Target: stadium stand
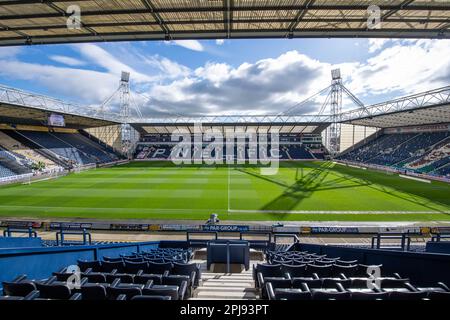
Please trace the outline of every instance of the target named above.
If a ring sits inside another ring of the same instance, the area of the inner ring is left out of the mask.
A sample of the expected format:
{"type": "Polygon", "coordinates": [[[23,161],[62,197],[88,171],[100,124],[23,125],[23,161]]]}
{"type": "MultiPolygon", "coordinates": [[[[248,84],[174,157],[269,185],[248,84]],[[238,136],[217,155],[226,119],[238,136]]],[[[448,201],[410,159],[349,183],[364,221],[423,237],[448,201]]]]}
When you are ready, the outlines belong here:
{"type": "Polygon", "coordinates": [[[42,131],[17,131],[5,130],[2,132],[3,140],[9,140],[8,145],[19,148],[23,145],[27,150],[22,152],[34,159],[51,158],[43,162],[52,166],[54,162],[76,165],[81,165],[113,162],[119,159],[112,151],[108,150],[103,146],[93,141],[79,133],[65,133],[42,131]],[[15,143],[14,140],[20,140],[15,143]]]}
{"type": "Polygon", "coordinates": [[[32,163],[27,159],[22,156],[13,153],[5,149],[0,146],[0,177],[6,177],[23,174],[30,173],[32,172],[31,167],[32,163]]]}
{"type": "Polygon", "coordinates": [[[5,167],[3,167],[0,163],[0,178],[8,177],[16,175],[17,174],[13,172],[9,169],[5,167]]]}
{"type": "MultiPolygon", "coordinates": [[[[278,153],[281,160],[305,160],[324,159],[325,153],[323,149],[315,149],[315,153],[312,153],[308,147],[300,144],[292,145],[284,145],[284,144],[279,147],[280,152],[278,153]]],[[[137,146],[135,153],[135,158],[140,160],[145,159],[166,160],[177,150],[174,145],[154,144],[141,144],[137,146]]],[[[235,146],[234,153],[237,157],[245,157],[245,159],[251,159],[249,148],[245,148],[245,155],[243,155],[243,150],[235,146]]],[[[190,154],[194,154],[198,151],[193,147],[190,154]]],[[[222,148],[225,149],[224,160],[226,156],[226,148],[222,148]]],[[[277,154],[275,151],[272,155],[277,154]]]]}
{"type": "Polygon", "coordinates": [[[103,260],[78,260],[77,264],[80,272],[77,276],[80,282],[78,287],[70,288],[67,284],[74,275],[75,271],[66,267],[58,271],[53,272],[49,278],[42,280],[36,280],[28,279],[26,275],[21,275],[10,281],[2,281],[3,295],[0,300],[50,300],[54,299],[63,300],[130,300],[136,296],[143,300],[147,299],[168,300],[185,300],[192,296],[193,291],[198,285],[201,278],[200,266],[195,263],[188,263],[192,257],[192,251],[188,249],[172,248],[158,248],[131,254],[124,254],[114,257],[103,256],[103,260]]]}
{"type": "Polygon", "coordinates": [[[432,172],[437,170],[445,166],[450,163],[450,143],[449,139],[445,139],[445,140],[437,145],[429,152],[422,156],[418,157],[412,161],[408,161],[405,165],[405,168],[422,172],[432,172]]]}
{"type": "Polygon", "coordinates": [[[427,288],[413,285],[409,278],[402,278],[399,273],[387,274],[381,274],[375,279],[371,270],[382,270],[382,265],[364,265],[355,260],[344,260],[339,257],[331,258],[326,255],[293,250],[295,251],[266,251],[266,263],[254,265],[253,274],[255,285],[260,291],[262,299],[279,300],[421,300],[425,299],[430,300],[450,299],[450,290],[447,285],[442,282],[438,282],[433,286],[427,288]]]}
{"type": "Polygon", "coordinates": [[[439,170],[445,168],[450,161],[449,153],[450,147],[450,132],[444,131],[442,132],[408,133],[386,134],[380,136],[364,145],[343,154],[337,159],[370,164],[380,165],[413,171],[418,173],[422,173],[444,175],[448,174],[446,170],[439,170]]]}
{"type": "MultiPolygon", "coordinates": [[[[304,250],[304,244],[297,243],[280,246],[272,242],[263,250],[265,262],[253,264],[252,275],[255,289],[261,299],[280,300],[450,300],[450,290],[447,283],[448,273],[441,281],[437,279],[444,275],[448,264],[448,255],[432,253],[434,260],[429,260],[425,253],[407,253],[399,251],[392,251],[388,254],[382,250],[375,249],[370,252],[379,263],[367,263],[368,256],[363,253],[368,249],[354,249],[336,246],[305,245],[310,250],[304,250]],[[426,279],[418,279],[419,271],[408,265],[401,263],[402,259],[417,262],[421,261],[438,265],[434,271],[425,275],[426,279]],[[342,253],[338,258],[333,251],[342,253]],[[399,262],[392,262],[393,256],[399,262]]],[[[140,246],[155,246],[150,248],[133,251],[132,244],[104,245],[95,245],[99,251],[96,259],[74,258],[78,251],[65,251],[60,248],[46,248],[54,261],[49,265],[60,265],[64,261],[74,261],[77,268],[65,262],[65,267],[59,267],[49,271],[46,266],[44,272],[52,272],[46,277],[31,277],[21,274],[2,281],[3,294],[0,300],[148,300],[184,300],[195,298],[197,290],[202,289],[203,283],[202,266],[205,262],[193,262],[195,251],[179,241],[167,241],[167,247],[162,243],[141,243],[140,246]],[[54,250],[62,251],[60,261],[54,250]]],[[[92,246],[86,247],[81,246],[77,257],[88,257],[83,250],[92,250],[92,246]]],[[[18,253],[27,259],[31,252],[18,253]]],[[[44,257],[43,265],[47,266],[51,262],[44,257]]],[[[43,249],[39,249],[38,255],[46,254],[43,249]]],[[[0,266],[4,260],[0,251],[0,266]]]]}
{"type": "MultiPolygon", "coordinates": [[[[277,157],[282,160],[313,160],[317,159],[322,160],[326,157],[327,153],[326,149],[321,142],[321,135],[313,134],[304,135],[291,133],[292,134],[280,134],[279,139],[279,147],[277,151],[273,150],[269,147],[269,151],[272,157],[277,157]]],[[[153,134],[149,135],[143,135],[137,145],[134,155],[135,159],[142,160],[146,159],[163,160],[169,159],[170,156],[178,153],[177,143],[172,141],[170,134],[153,134]]],[[[246,159],[264,158],[267,155],[260,155],[259,146],[252,150],[247,140],[245,147],[241,147],[236,143],[233,150],[233,158],[246,159]]],[[[223,158],[225,160],[228,152],[226,143],[222,146],[223,158]]],[[[200,152],[195,145],[191,147],[191,156],[196,155],[200,152]]],[[[207,148],[208,144],[203,144],[203,149],[208,152],[207,148]]],[[[212,156],[215,157],[215,151],[212,151],[212,156]]],[[[190,141],[194,141],[194,136],[192,136],[190,141]]],[[[270,142],[270,135],[268,139],[270,142]]]]}
{"type": "Polygon", "coordinates": [[[35,164],[41,163],[44,164],[45,168],[50,170],[60,168],[56,163],[49,159],[43,156],[19,142],[11,137],[0,131],[0,148],[2,147],[6,150],[15,155],[18,159],[22,159],[26,164],[26,166],[31,167],[35,164]]]}

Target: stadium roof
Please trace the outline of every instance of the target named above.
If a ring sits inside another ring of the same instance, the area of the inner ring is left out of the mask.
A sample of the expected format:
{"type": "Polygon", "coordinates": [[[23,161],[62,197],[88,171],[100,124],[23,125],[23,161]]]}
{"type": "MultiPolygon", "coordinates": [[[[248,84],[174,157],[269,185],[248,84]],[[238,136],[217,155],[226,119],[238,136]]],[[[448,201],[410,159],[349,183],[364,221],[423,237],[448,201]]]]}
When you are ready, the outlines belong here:
{"type": "MultiPolygon", "coordinates": [[[[305,134],[310,133],[320,133],[328,127],[329,123],[297,123],[291,124],[269,123],[249,123],[237,124],[225,123],[221,124],[217,123],[213,124],[202,124],[201,129],[204,132],[214,130],[218,130],[224,134],[229,131],[234,132],[246,132],[250,130],[254,130],[258,133],[263,133],[270,132],[271,128],[277,132],[287,134],[292,133],[301,133],[305,134]]],[[[141,133],[148,134],[166,134],[171,133],[177,129],[186,132],[195,133],[193,124],[164,125],[162,124],[148,124],[144,123],[140,124],[135,123],[131,125],[141,133]]]]}
{"type": "Polygon", "coordinates": [[[49,114],[54,113],[64,115],[65,122],[67,127],[76,129],[83,128],[97,127],[111,125],[121,123],[110,118],[106,118],[89,115],[83,112],[83,108],[78,106],[63,102],[63,101],[40,95],[25,92],[8,87],[0,86],[0,123],[7,124],[42,125],[47,125],[49,114]]]}
{"type": "Polygon", "coordinates": [[[393,100],[346,112],[341,115],[341,122],[365,126],[382,128],[403,127],[407,126],[431,124],[450,123],[450,85],[442,88],[437,89],[393,100]]]}
{"type": "Polygon", "coordinates": [[[0,0],[0,45],[16,45],[104,41],[139,40],[205,39],[225,38],[294,38],[317,37],[379,37],[402,38],[450,38],[450,2],[430,0],[293,0],[193,0],[189,1],[183,0],[80,0],[76,1],[64,0],[0,0]],[[78,29],[68,29],[67,24],[68,15],[67,10],[69,5],[78,5],[81,10],[81,23],[78,29]],[[381,23],[378,28],[368,28],[368,8],[372,5],[378,5],[381,10],[381,23]]]}

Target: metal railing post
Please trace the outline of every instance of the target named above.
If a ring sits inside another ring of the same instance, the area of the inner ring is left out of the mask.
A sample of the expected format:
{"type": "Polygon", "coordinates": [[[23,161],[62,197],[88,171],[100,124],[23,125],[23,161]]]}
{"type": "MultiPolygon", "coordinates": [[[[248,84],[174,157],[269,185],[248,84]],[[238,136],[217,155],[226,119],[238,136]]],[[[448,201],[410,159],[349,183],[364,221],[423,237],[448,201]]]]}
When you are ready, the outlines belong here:
{"type": "Polygon", "coordinates": [[[230,252],[229,247],[230,249],[230,244],[228,240],[227,242],[227,273],[230,274],[230,252]]]}

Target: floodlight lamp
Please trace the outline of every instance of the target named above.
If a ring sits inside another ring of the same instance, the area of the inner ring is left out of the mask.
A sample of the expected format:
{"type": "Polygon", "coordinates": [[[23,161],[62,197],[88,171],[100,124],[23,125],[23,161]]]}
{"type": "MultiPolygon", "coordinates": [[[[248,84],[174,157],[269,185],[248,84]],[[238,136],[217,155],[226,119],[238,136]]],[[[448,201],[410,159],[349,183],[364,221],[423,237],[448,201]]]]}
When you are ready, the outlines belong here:
{"type": "Polygon", "coordinates": [[[122,71],[121,76],[121,81],[124,82],[129,82],[130,77],[130,73],[128,72],[122,71]]]}
{"type": "Polygon", "coordinates": [[[341,74],[340,69],[335,69],[331,71],[332,79],[335,80],[341,79],[341,74]]]}

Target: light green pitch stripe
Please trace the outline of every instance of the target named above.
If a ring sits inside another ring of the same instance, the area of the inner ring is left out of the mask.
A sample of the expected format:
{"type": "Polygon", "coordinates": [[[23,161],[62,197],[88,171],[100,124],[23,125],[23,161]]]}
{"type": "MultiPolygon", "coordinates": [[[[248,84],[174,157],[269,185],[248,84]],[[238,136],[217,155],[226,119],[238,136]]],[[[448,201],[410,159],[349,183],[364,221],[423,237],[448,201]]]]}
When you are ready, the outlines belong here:
{"type": "Polygon", "coordinates": [[[164,219],[206,219],[211,212],[221,213],[221,219],[248,220],[389,221],[450,221],[450,185],[442,183],[425,184],[415,181],[406,181],[396,176],[365,170],[336,166],[330,163],[282,163],[278,174],[274,176],[261,176],[259,168],[230,168],[230,190],[228,190],[228,167],[211,168],[173,167],[166,163],[135,163],[125,166],[87,171],[53,180],[43,181],[28,185],[0,186],[0,216],[55,217],[71,217],[119,219],[135,218],[164,219]],[[228,212],[228,194],[230,194],[230,208],[233,212],[228,212]]]}

